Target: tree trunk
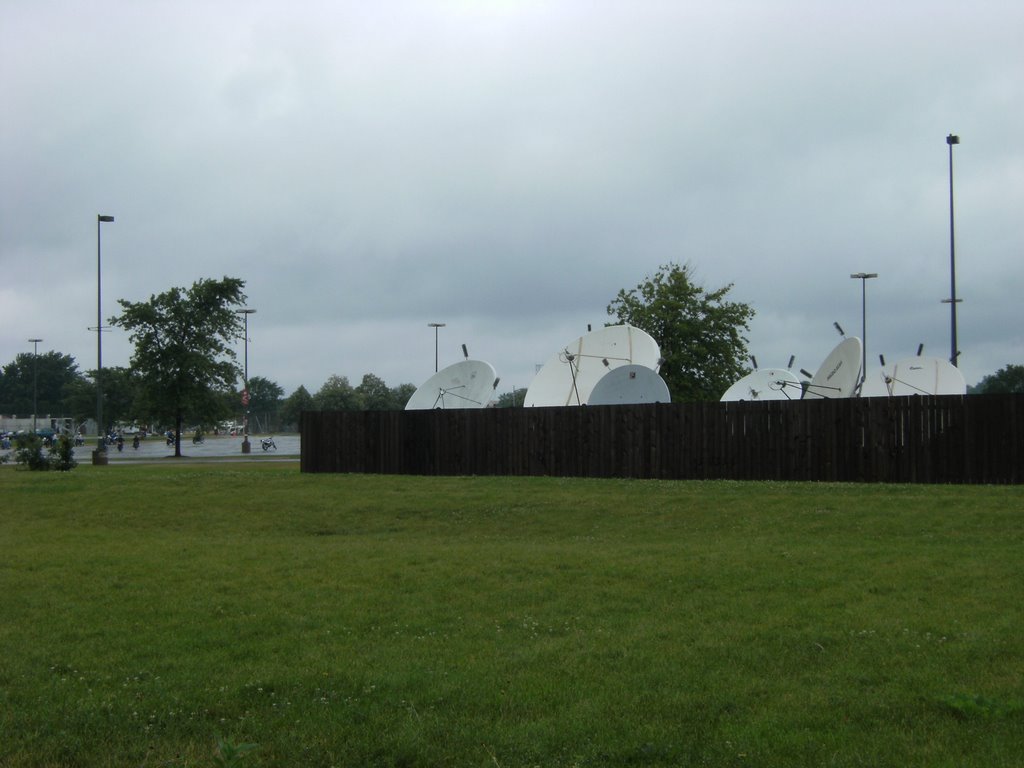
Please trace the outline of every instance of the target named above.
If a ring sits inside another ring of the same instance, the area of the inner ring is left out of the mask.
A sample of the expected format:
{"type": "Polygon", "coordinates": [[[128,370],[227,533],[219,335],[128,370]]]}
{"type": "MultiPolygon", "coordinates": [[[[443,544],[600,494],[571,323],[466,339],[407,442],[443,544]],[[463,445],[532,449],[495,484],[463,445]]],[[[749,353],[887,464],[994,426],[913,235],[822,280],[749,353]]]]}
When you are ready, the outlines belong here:
{"type": "Polygon", "coordinates": [[[182,430],[183,416],[181,412],[178,412],[176,419],[175,442],[175,458],[181,458],[181,434],[182,430]]]}

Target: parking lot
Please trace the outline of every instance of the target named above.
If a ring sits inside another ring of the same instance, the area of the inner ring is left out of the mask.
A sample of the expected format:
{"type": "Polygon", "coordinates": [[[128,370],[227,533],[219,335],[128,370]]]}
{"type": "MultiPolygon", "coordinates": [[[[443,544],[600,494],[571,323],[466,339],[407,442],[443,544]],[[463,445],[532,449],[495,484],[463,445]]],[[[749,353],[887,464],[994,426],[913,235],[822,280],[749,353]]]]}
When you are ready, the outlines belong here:
{"type": "MultiPolygon", "coordinates": [[[[202,443],[194,444],[191,435],[182,435],[181,452],[183,457],[211,458],[242,457],[242,438],[227,436],[206,436],[202,443]]],[[[174,456],[174,445],[168,445],[166,439],[161,435],[151,435],[141,441],[137,449],[133,448],[131,439],[126,439],[123,450],[118,451],[116,446],[108,446],[109,461],[124,461],[149,459],[174,456]]],[[[277,449],[262,450],[261,441],[264,436],[250,435],[251,457],[273,456],[282,457],[298,457],[300,452],[300,439],[298,435],[271,436],[277,449]]],[[[95,445],[95,440],[87,442],[85,453],[79,453],[83,448],[76,448],[76,458],[79,462],[88,460],[95,445]]]]}
{"type": "MultiPolygon", "coordinates": [[[[247,458],[242,452],[242,438],[227,436],[207,436],[202,443],[194,444],[191,435],[182,435],[181,452],[183,457],[204,458],[247,458]]],[[[174,456],[174,446],[167,444],[166,438],[161,435],[151,435],[140,441],[138,449],[132,447],[132,437],[126,437],[123,449],[119,452],[116,445],[107,446],[109,462],[143,461],[174,456]]],[[[276,448],[262,449],[261,440],[265,435],[250,435],[251,458],[277,457],[283,459],[297,459],[300,453],[300,439],[297,434],[272,436],[276,448]]],[[[96,437],[89,436],[84,446],[77,446],[74,450],[74,458],[80,464],[91,463],[91,455],[96,446],[96,437]]]]}

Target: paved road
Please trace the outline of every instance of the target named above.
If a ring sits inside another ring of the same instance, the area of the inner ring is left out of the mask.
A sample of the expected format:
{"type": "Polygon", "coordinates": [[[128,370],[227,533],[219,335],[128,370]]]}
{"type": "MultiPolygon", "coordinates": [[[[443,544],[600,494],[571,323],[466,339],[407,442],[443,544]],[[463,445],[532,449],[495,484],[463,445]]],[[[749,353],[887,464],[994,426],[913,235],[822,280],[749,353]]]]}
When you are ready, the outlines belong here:
{"type": "MultiPolygon", "coordinates": [[[[193,444],[190,437],[183,436],[181,450],[183,457],[206,458],[218,458],[229,457],[246,458],[241,451],[242,437],[216,436],[207,437],[202,444],[193,444]]],[[[116,446],[108,446],[108,457],[111,462],[139,460],[148,460],[172,456],[174,452],[173,446],[168,446],[164,438],[158,435],[149,437],[141,441],[139,449],[133,449],[131,440],[126,440],[123,451],[117,451],[116,446]]],[[[285,435],[273,437],[277,450],[262,451],[260,440],[262,436],[250,435],[251,457],[259,458],[266,457],[293,458],[297,459],[300,453],[300,439],[298,435],[285,435]]],[[[92,451],[95,447],[95,440],[89,440],[86,446],[75,448],[75,459],[81,463],[90,461],[92,451]]]]}

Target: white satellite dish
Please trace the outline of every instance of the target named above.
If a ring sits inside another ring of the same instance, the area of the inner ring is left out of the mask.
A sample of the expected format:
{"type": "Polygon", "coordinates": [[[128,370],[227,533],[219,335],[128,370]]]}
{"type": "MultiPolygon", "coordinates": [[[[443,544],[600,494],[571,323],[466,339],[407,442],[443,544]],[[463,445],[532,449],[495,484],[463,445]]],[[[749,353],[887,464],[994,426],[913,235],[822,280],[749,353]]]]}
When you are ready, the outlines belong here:
{"type": "Polygon", "coordinates": [[[860,339],[856,337],[849,337],[840,342],[825,359],[810,381],[804,394],[804,399],[831,399],[852,397],[859,379],[863,346],[860,339]]]}
{"type": "Polygon", "coordinates": [[[609,371],[594,386],[587,403],[592,406],[655,403],[671,403],[671,398],[667,384],[656,371],[644,366],[632,364],[621,366],[609,371]]]}
{"type": "Polygon", "coordinates": [[[657,371],[661,360],[659,347],[656,341],[644,331],[627,324],[602,328],[580,337],[549,358],[530,384],[524,402],[524,407],[582,405],[587,404],[594,386],[610,370],[626,365],[639,365],[657,371]]]}
{"type": "Polygon", "coordinates": [[[911,357],[896,362],[891,368],[883,369],[882,376],[890,395],[895,396],[920,395],[965,395],[967,390],[966,382],[960,370],[944,359],[927,357],[911,357]]]}
{"type": "Polygon", "coordinates": [[[791,371],[782,369],[758,369],[738,380],[725,391],[720,401],[757,401],[780,400],[797,400],[801,399],[803,389],[800,380],[791,371]]]}
{"type": "Polygon", "coordinates": [[[497,379],[495,369],[487,362],[475,360],[465,360],[449,366],[436,373],[417,389],[405,406],[405,410],[453,409],[482,408],[486,407],[491,398],[497,379]]]}

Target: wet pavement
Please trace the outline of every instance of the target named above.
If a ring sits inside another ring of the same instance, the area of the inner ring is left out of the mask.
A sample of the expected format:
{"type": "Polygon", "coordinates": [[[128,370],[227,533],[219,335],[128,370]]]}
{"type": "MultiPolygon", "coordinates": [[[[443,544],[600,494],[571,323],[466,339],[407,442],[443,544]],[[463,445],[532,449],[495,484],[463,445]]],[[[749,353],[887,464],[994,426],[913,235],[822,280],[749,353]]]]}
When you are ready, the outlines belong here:
{"type": "MultiPolygon", "coordinates": [[[[242,453],[242,437],[212,436],[206,437],[202,443],[194,444],[190,435],[181,437],[181,455],[186,458],[218,458],[256,459],[273,458],[297,460],[300,454],[300,439],[298,435],[273,435],[275,448],[263,449],[260,442],[264,435],[250,435],[249,439],[251,450],[248,456],[242,453]]],[[[174,456],[174,445],[167,445],[165,437],[154,435],[140,441],[139,449],[132,448],[132,439],[126,439],[123,450],[118,451],[116,446],[107,446],[108,461],[112,463],[128,461],[147,461],[174,456]]],[[[93,438],[85,446],[75,447],[75,459],[80,463],[89,462],[96,443],[93,438]]]]}

